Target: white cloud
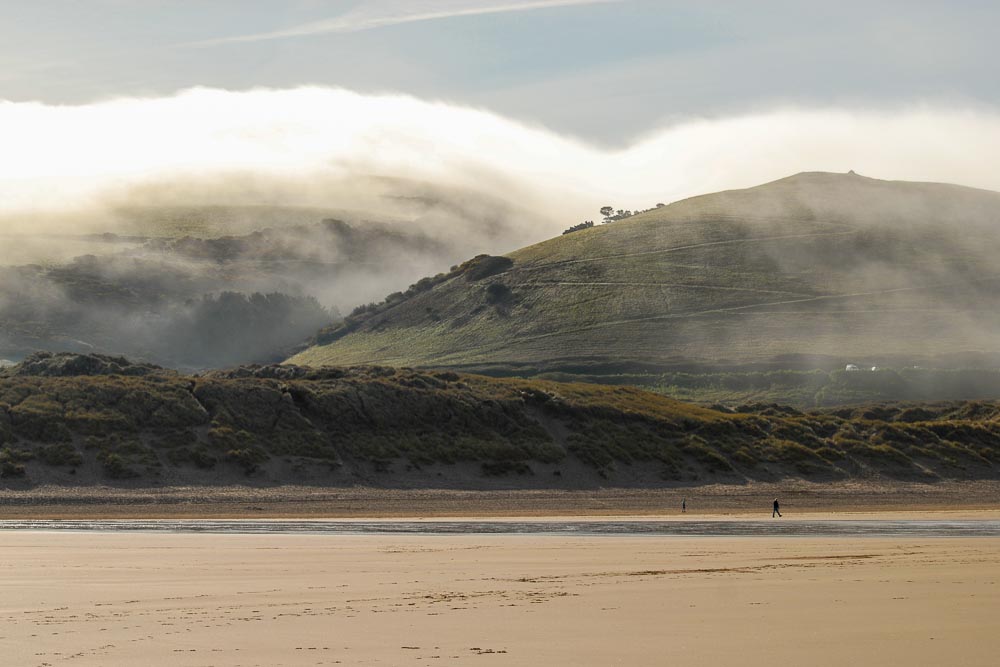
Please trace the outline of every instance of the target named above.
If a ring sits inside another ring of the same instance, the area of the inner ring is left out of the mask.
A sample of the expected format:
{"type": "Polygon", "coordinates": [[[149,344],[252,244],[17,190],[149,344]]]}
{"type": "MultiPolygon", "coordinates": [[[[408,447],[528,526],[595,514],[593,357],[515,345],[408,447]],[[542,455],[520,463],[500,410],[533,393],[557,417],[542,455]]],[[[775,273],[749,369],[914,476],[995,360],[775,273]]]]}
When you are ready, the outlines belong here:
{"type": "Polygon", "coordinates": [[[491,1],[457,0],[369,0],[358,7],[334,18],[311,22],[275,31],[200,41],[187,46],[210,46],[230,43],[251,42],[335,33],[356,32],[394,25],[451,18],[510,12],[528,11],[552,8],[619,2],[624,0],[495,0],[491,1]]]}
{"type": "Polygon", "coordinates": [[[917,107],[890,111],[788,108],[718,119],[694,119],[665,127],[623,149],[606,150],[487,112],[399,95],[370,96],[339,89],[308,88],[238,92],[196,88],[170,97],[117,100],[82,106],[52,106],[35,103],[0,103],[0,213],[70,210],[101,204],[110,196],[152,184],[173,182],[218,183],[235,173],[245,177],[240,190],[202,190],[200,197],[226,199],[217,203],[257,203],[364,208],[372,203],[368,192],[346,185],[372,176],[418,180],[449,188],[472,190],[528,207],[544,221],[530,232],[538,240],[595,214],[603,203],[634,209],[720,189],[751,186],[804,170],[855,171],[879,178],[943,181],[1000,190],[1000,112],[917,107]]]}

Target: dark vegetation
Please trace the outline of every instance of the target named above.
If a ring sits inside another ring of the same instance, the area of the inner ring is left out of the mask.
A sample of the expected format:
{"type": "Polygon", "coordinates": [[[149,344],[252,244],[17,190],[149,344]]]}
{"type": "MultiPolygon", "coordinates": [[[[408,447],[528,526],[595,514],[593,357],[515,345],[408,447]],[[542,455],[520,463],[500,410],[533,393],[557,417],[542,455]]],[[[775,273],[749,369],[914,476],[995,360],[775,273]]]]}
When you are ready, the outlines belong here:
{"type": "Polygon", "coordinates": [[[261,230],[240,236],[226,236],[218,238],[201,238],[191,237],[151,239],[143,247],[146,252],[177,256],[220,263],[253,260],[280,261],[295,260],[322,263],[338,260],[361,262],[381,259],[388,248],[408,248],[416,255],[440,251],[440,245],[427,237],[371,223],[356,227],[340,220],[326,219],[318,224],[261,230]]]}
{"type": "Polygon", "coordinates": [[[249,366],[194,377],[131,363],[121,358],[41,355],[0,375],[0,475],[17,483],[134,484],[247,482],[257,484],[282,483],[474,486],[490,478],[503,485],[570,486],[732,482],[798,477],[818,480],[873,477],[916,480],[1000,478],[1000,401],[879,404],[808,412],[766,403],[714,409],[679,402],[633,387],[494,378],[454,373],[373,367],[312,369],[293,366],[249,366]]]}
{"type": "MultiPolygon", "coordinates": [[[[611,206],[601,207],[600,212],[602,216],[602,224],[608,224],[629,218],[636,215],[654,210],[656,208],[662,208],[666,204],[659,203],[655,207],[650,209],[633,211],[620,209],[616,210],[611,206]]],[[[594,221],[588,220],[568,228],[561,233],[564,235],[594,227],[594,221]]]]}
{"type": "Polygon", "coordinates": [[[142,284],[131,284],[123,276],[111,281],[87,280],[76,265],[71,283],[67,268],[46,272],[36,268],[0,270],[0,280],[16,273],[20,279],[0,284],[0,291],[25,280],[34,273],[35,287],[50,288],[46,294],[0,300],[0,343],[12,357],[33,349],[74,350],[98,349],[134,355],[178,367],[201,368],[255,361],[278,361],[292,353],[302,341],[335,317],[312,296],[279,293],[221,291],[187,295],[182,288],[190,281],[185,277],[160,275],[164,291],[155,295],[144,263],[136,263],[136,274],[142,284]],[[56,275],[63,284],[58,287],[49,281],[56,275]]]}
{"type": "Polygon", "coordinates": [[[316,224],[267,229],[240,236],[159,238],[123,237],[107,234],[91,239],[110,250],[106,255],[82,255],[60,265],[0,267],[0,358],[20,359],[35,350],[122,353],[172,367],[198,369],[253,362],[264,363],[284,360],[321,328],[339,320],[336,303],[351,303],[364,293],[381,294],[397,273],[406,280],[408,270],[420,275],[420,265],[434,265],[449,253],[440,243],[419,234],[372,223],[357,228],[335,219],[316,224]]]}
{"type": "Polygon", "coordinates": [[[180,311],[166,318],[161,348],[172,359],[201,359],[204,366],[227,366],[251,360],[270,361],[295,345],[307,331],[314,331],[328,322],[332,317],[313,296],[295,297],[280,293],[256,293],[248,295],[232,292],[223,292],[216,295],[207,295],[187,303],[180,311]]]}
{"type": "Polygon", "coordinates": [[[574,225],[568,228],[561,233],[564,235],[569,234],[578,231],[594,227],[594,221],[585,221],[585,222],[574,225]]]}

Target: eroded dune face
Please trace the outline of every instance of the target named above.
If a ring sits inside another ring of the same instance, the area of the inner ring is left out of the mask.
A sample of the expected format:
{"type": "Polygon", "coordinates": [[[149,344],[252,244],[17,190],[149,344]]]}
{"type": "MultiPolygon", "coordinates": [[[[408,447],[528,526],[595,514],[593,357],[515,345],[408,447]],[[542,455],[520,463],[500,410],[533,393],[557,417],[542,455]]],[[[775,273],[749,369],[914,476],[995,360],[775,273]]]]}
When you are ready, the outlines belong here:
{"type": "Polygon", "coordinates": [[[527,488],[662,487],[664,482],[737,483],[803,479],[814,481],[880,479],[910,480],[995,479],[1000,441],[1000,405],[995,400],[883,405],[808,412],[766,405],[714,409],[682,402],[633,387],[574,384],[384,367],[309,367],[278,365],[242,367],[191,376],[115,356],[38,353],[0,375],[0,474],[23,482],[92,485],[111,478],[186,484],[309,484],[351,486],[362,480],[379,485],[418,488],[527,488]]]}

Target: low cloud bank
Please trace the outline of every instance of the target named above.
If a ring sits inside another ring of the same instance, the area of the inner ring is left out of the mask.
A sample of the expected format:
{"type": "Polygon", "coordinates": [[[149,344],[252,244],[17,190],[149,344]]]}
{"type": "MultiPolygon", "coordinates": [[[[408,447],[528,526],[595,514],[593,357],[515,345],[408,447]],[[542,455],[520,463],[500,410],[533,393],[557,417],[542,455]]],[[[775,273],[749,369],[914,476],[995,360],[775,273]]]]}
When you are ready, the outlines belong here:
{"type": "MultiPolygon", "coordinates": [[[[227,91],[197,88],[164,98],[111,100],[84,106],[53,106],[31,103],[0,103],[0,144],[5,148],[0,167],[0,214],[8,231],[17,231],[17,220],[31,220],[32,227],[57,219],[83,225],[88,213],[131,204],[186,205],[283,205],[328,207],[407,217],[399,201],[474,194],[488,202],[504,202],[506,234],[518,242],[545,238],[594,213],[603,203],[635,209],[715,190],[749,186],[805,170],[855,171],[879,178],[943,181],[999,190],[1000,113],[992,110],[965,110],[918,107],[888,111],[782,109],[718,119],[694,119],[672,124],[621,149],[601,148],[483,111],[396,95],[369,96],[338,89],[311,87],[288,90],[227,91]]],[[[455,220],[441,234],[479,233],[479,219],[455,220]]]]}

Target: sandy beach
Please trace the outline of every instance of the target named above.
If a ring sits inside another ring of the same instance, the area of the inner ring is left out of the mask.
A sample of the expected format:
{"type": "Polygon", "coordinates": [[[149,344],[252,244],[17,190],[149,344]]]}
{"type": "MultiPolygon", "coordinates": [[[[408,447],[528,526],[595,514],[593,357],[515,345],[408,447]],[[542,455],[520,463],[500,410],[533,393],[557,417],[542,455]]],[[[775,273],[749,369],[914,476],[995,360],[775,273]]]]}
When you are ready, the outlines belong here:
{"type": "Polygon", "coordinates": [[[992,538],[952,539],[704,538],[504,536],[367,536],[232,535],[0,532],[0,632],[6,665],[177,665],[181,666],[482,664],[487,665],[772,665],[777,664],[994,665],[1000,644],[994,625],[1000,606],[1000,540],[992,538]]]}

